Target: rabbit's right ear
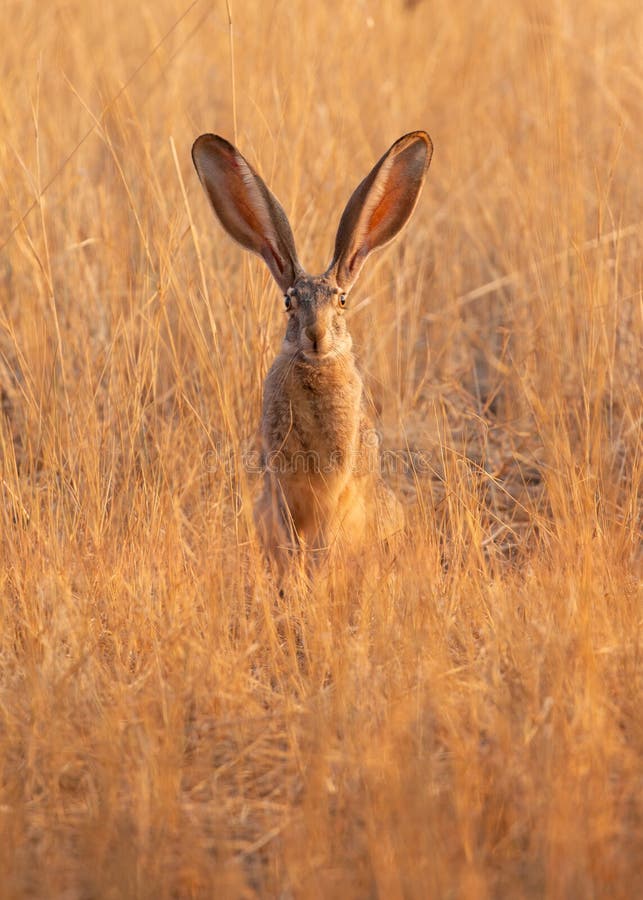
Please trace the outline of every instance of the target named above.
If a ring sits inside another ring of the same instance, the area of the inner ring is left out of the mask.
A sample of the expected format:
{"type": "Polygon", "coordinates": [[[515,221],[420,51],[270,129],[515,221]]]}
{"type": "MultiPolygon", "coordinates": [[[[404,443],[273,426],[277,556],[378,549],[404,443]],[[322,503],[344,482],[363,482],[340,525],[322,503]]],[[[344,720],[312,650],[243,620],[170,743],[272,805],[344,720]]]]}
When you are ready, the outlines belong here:
{"type": "Polygon", "coordinates": [[[393,239],[407,222],[415,207],[432,156],[433,148],[429,135],[423,131],[416,131],[403,136],[394,143],[355,190],[348,203],[341,218],[337,234],[333,259],[328,272],[333,273],[340,288],[348,290],[357,277],[364,261],[371,251],[383,246],[393,239]]]}
{"type": "Polygon", "coordinates": [[[292,231],[284,210],[260,177],[234,146],[219,136],[205,133],[197,139],[192,148],[192,156],[195,167],[217,217],[230,236],[241,245],[264,259],[281,290],[285,293],[303,271],[297,257],[292,231]]]}

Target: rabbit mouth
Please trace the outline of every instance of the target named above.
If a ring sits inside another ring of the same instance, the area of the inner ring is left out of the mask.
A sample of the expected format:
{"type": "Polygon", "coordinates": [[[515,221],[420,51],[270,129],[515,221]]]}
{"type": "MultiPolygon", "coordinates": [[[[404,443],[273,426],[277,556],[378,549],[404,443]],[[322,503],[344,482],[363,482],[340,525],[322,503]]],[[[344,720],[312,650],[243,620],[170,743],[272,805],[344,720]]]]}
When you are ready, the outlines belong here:
{"type": "Polygon", "coordinates": [[[307,361],[316,364],[329,359],[335,355],[335,352],[333,348],[325,349],[302,348],[300,352],[302,357],[307,361]]]}

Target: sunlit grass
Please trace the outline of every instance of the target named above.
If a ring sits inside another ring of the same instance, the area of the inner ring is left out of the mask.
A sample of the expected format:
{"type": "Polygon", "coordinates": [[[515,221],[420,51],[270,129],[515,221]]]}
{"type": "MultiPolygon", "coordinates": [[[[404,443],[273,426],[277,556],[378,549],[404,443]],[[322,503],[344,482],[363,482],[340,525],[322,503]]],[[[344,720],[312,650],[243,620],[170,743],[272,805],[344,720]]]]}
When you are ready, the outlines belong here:
{"type": "Polygon", "coordinates": [[[14,3],[5,19],[0,77],[0,273],[1,503],[0,584],[0,883],[6,897],[631,897],[642,859],[640,587],[641,370],[641,12],[637,3],[432,2],[331,4],[232,2],[235,89],[232,93],[227,4],[163,2],[135,6],[119,3],[14,3]],[[233,138],[235,112],[238,144],[290,214],[301,261],[313,273],[328,264],[340,213],[352,189],[395,138],[417,127],[430,132],[436,149],[421,202],[401,240],[369,261],[353,296],[350,324],[359,361],[383,407],[381,430],[389,480],[405,504],[408,532],[395,556],[377,546],[307,583],[295,576],[281,600],[263,564],[251,519],[258,478],[253,465],[264,375],[277,351],[284,325],[278,292],[260,262],[247,258],[216,225],[191,165],[189,146],[205,130],[233,138]]]}

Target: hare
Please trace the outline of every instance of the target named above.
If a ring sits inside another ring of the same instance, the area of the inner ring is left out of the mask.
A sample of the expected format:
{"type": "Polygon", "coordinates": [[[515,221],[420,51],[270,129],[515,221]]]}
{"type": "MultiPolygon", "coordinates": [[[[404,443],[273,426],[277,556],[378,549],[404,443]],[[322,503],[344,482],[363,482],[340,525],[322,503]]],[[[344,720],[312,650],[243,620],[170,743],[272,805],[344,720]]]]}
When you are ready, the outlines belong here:
{"type": "Polygon", "coordinates": [[[394,239],[414,211],[432,155],[432,141],[423,130],[403,135],[386,152],[352,194],[339,223],[332,262],[322,275],[308,275],[299,262],[291,229],[284,210],[257,173],[234,146],[220,136],[204,133],[193,144],[192,155],[197,173],[219,221],[234,241],[263,258],[284,297],[287,325],[281,350],[264,381],[261,433],[264,470],[263,490],[255,508],[255,522],[267,552],[284,567],[293,550],[321,554],[338,545],[356,546],[364,538],[369,523],[378,529],[381,538],[388,539],[404,527],[401,505],[380,478],[378,442],[369,413],[363,380],[356,366],[346,319],[347,297],[369,253],[394,239]]]}

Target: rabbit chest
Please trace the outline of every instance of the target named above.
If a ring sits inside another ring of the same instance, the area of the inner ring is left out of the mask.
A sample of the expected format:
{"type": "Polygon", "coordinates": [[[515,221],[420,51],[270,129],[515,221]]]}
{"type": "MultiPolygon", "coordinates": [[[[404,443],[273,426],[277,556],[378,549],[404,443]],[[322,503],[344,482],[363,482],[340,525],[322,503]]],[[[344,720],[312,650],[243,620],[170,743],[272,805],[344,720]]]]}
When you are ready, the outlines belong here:
{"type": "Polygon", "coordinates": [[[341,357],[321,365],[311,365],[307,363],[277,360],[266,379],[264,395],[263,424],[263,446],[267,466],[283,480],[294,475],[298,480],[303,474],[309,481],[320,478],[327,484],[335,479],[344,480],[354,465],[359,451],[363,384],[352,359],[341,357]]]}

